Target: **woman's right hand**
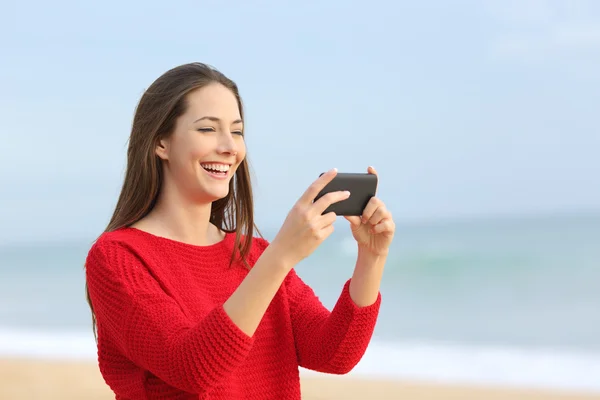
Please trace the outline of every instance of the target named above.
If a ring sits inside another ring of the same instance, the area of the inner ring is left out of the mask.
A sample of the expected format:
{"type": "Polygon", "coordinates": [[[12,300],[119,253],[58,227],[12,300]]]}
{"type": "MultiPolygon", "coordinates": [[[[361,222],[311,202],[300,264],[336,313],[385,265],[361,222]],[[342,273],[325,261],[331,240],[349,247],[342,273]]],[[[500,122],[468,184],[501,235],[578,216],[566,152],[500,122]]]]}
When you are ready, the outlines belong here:
{"type": "Polygon", "coordinates": [[[309,187],[296,203],[288,214],[283,225],[270,246],[287,265],[292,268],[299,262],[310,255],[334,230],[333,224],[337,216],[334,212],[322,213],[332,204],[347,199],[351,193],[343,191],[331,192],[314,201],[319,192],[337,175],[337,170],[333,169],[322,175],[315,181],[309,187]]]}

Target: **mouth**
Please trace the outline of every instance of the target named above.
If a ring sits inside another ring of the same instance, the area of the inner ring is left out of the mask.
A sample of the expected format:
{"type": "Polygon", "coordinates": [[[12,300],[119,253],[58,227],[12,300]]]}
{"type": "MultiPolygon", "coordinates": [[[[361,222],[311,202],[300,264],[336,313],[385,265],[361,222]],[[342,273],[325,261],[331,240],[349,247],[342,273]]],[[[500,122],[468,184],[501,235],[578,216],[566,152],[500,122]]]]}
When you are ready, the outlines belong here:
{"type": "Polygon", "coordinates": [[[229,173],[231,166],[230,164],[216,163],[201,163],[202,168],[210,175],[216,178],[222,179],[227,177],[229,173]]]}

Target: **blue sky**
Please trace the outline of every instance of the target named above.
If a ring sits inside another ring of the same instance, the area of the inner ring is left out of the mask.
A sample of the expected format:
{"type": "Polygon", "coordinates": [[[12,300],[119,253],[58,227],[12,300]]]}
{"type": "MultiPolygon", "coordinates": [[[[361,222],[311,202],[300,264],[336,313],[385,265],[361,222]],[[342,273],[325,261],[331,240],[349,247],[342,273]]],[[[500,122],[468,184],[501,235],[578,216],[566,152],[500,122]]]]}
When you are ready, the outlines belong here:
{"type": "Polygon", "coordinates": [[[118,195],[124,166],[126,143],[136,102],[145,88],[169,67],[192,61],[208,62],[237,81],[247,108],[246,125],[250,160],[254,169],[258,222],[265,227],[277,227],[304,188],[324,170],[361,171],[374,164],[380,174],[380,194],[400,222],[479,215],[496,215],[600,209],[600,126],[598,112],[600,94],[600,3],[589,1],[389,1],[269,2],[263,1],[23,2],[0,6],[0,86],[1,135],[4,146],[0,160],[0,241],[39,240],[96,235],[104,228],[118,195]]]}

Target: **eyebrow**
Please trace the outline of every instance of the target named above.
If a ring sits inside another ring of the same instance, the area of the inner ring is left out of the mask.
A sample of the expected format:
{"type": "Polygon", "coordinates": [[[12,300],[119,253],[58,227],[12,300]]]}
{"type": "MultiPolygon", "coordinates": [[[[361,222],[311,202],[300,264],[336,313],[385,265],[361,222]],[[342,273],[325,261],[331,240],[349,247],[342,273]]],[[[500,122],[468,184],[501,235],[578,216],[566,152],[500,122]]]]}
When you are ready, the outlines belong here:
{"type": "MultiPolygon", "coordinates": [[[[196,123],[203,120],[209,120],[215,122],[220,122],[222,121],[218,118],[213,116],[207,116],[200,118],[193,122],[196,123]]],[[[238,119],[232,122],[234,123],[231,124],[242,123],[244,122],[240,119],[238,119]]]]}

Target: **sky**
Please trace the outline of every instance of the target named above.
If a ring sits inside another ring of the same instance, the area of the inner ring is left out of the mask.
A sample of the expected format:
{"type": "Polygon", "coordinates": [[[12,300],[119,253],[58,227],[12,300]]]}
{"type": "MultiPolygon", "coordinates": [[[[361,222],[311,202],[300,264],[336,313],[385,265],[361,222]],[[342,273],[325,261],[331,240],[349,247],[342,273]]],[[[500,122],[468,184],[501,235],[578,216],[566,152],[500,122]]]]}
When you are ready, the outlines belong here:
{"type": "Polygon", "coordinates": [[[238,83],[246,108],[246,140],[253,173],[258,225],[271,229],[279,226],[298,197],[320,173],[333,167],[345,172],[363,172],[372,164],[380,174],[379,194],[399,223],[482,216],[600,210],[600,2],[571,0],[467,1],[304,1],[300,2],[234,1],[108,1],[98,2],[3,2],[0,8],[0,105],[2,148],[0,164],[0,242],[95,237],[105,228],[122,184],[127,141],[135,106],[145,88],[168,69],[195,60],[213,65],[238,83]]]}

